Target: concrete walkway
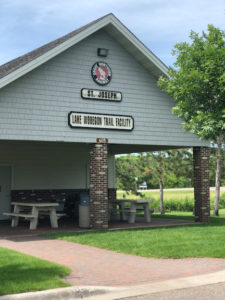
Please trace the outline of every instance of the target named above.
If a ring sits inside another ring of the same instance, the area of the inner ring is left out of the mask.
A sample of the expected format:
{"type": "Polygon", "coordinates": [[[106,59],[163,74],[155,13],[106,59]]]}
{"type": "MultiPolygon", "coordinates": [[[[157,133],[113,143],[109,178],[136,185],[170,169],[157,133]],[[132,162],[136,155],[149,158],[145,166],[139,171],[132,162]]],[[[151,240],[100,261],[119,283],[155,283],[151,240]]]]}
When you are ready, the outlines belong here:
{"type": "Polygon", "coordinates": [[[4,239],[0,239],[0,246],[15,250],[44,259],[66,265],[72,269],[72,273],[66,279],[70,284],[78,286],[113,286],[117,287],[144,284],[151,282],[161,281],[178,278],[204,274],[225,270],[225,259],[199,258],[177,259],[163,259],[145,258],[117,253],[110,251],[64,241],[56,240],[51,240],[35,236],[28,237],[9,237],[4,239]]]}

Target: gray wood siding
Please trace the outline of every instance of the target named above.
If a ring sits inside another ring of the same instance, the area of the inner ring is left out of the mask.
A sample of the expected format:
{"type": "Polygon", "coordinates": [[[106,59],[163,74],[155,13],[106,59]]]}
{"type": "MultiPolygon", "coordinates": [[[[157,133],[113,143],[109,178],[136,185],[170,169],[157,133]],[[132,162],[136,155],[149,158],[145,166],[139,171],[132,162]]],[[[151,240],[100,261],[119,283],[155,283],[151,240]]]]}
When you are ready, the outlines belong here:
{"type": "Polygon", "coordinates": [[[186,146],[209,145],[199,141],[197,137],[184,131],[181,127],[181,121],[170,112],[174,102],[157,87],[156,79],[128,53],[111,37],[105,32],[101,30],[28,74],[0,90],[0,139],[19,140],[50,141],[80,142],[91,143],[95,142],[97,137],[109,137],[109,143],[122,144],[180,146],[186,146]],[[115,130],[71,129],[68,125],[68,114],[71,111],[111,114],[133,115],[135,126],[133,132],[127,132],[115,130]],[[121,91],[123,95],[122,103],[90,100],[83,100],[80,95],[81,88],[88,88],[121,91]],[[97,61],[106,61],[112,69],[112,81],[103,88],[94,83],[91,76],[91,67],[97,61]],[[96,55],[98,47],[109,48],[109,56],[103,59],[96,55]]]}
{"type": "MultiPolygon", "coordinates": [[[[12,189],[78,189],[89,188],[89,149],[88,145],[80,144],[53,143],[27,142],[6,142],[0,141],[0,165],[10,165],[12,168],[12,189]]],[[[114,176],[115,172],[114,167],[114,157],[110,157],[109,160],[109,181],[108,179],[109,188],[115,188],[115,180],[114,176]]]]}

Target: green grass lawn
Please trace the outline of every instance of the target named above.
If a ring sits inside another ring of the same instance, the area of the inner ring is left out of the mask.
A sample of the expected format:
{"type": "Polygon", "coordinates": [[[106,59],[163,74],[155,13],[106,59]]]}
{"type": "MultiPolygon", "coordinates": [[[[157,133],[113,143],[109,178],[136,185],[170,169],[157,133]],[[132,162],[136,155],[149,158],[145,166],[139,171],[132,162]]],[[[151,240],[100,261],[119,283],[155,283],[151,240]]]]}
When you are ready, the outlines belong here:
{"type": "Polygon", "coordinates": [[[70,286],[59,278],[63,277],[69,274],[71,270],[67,267],[43,260],[11,250],[0,247],[0,295],[10,294],[43,290],[60,287],[70,286]]]}
{"type": "MultiPolygon", "coordinates": [[[[110,231],[94,231],[81,233],[77,232],[51,234],[45,236],[56,239],[66,240],[72,242],[94,246],[100,248],[111,250],[124,253],[146,257],[167,258],[201,257],[210,257],[225,258],[225,210],[221,210],[221,214],[220,217],[212,217],[210,224],[192,225],[172,227],[137,229],[110,231]]],[[[191,213],[177,212],[164,215],[163,218],[193,219],[193,215],[191,213]]],[[[153,217],[162,217],[158,213],[153,217]]]]}
{"type": "MultiPolygon", "coordinates": [[[[165,201],[170,200],[183,200],[187,198],[195,199],[194,198],[194,189],[190,190],[176,190],[170,189],[172,190],[164,190],[164,199],[165,201]]],[[[159,199],[159,190],[157,191],[147,191],[147,192],[143,190],[143,191],[140,193],[144,195],[144,198],[155,199],[159,199]]],[[[126,198],[134,199],[132,198],[140,198],[140,196],[136,196],[136,195],[120,191],[117,191],[117,198],[123,198],[123,194],[126,198]]],[[[211,191],[210,193],[210,197],[213,197],[214,195],[214,191],[211,191]]]]}
{"type": "MultiPolygon", "coordinates": [[[[177,200],[182,201],[186,199],[189,199],[193,201],[194,203],[194,189],[190,190],[176,190],[170,189],[172,190],[164,190],[164,200],[166,201],[173,200],[177,200]]],[[[147,192],[143,190],[141,193],[142,194],[144,199],[159,199],[160,192],[159,191],[147,191],[147,192]]],[[[141,197],[133,194],[132,194],[120,191],[117,191],[117,198],[124,198],[122,197],[133,199],[139,198],[141,197]]],[[[212,203],[214,200],[215,195],[215,191],[210,190],[210,202],[212,203]]],[[[221,190],[220,194],[221,198],[225,197],[225,192],[221,190]]]]}

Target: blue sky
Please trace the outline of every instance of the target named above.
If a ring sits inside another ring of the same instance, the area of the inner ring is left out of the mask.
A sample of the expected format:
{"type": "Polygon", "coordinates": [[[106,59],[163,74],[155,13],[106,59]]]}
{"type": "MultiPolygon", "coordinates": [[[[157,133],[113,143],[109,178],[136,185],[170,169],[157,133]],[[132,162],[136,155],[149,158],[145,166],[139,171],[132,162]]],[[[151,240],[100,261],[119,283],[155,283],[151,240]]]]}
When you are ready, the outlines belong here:
{"type": "Polygon", "coordinates": [[[186,41],[191,29],[195,31],[200,32],[207,29],[207,24],[212,24],[225,30],[225,0],[119,0],[32,0],[0,0],[0,65],[10,60],[26,53],[79,27],[91,21],[108,13],[112,12],[149,48],[165,63],[170,66],[174,60],[171,54],[174,43],[186,41]]]}

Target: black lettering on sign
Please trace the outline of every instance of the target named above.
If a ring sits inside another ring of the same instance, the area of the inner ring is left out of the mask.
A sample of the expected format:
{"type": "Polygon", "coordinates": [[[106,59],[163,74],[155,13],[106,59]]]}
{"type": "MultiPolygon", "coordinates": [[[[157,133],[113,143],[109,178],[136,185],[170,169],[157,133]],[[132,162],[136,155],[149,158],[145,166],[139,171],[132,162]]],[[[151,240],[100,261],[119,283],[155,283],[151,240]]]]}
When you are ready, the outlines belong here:
{"type": "Polygon", "coordinates": [[[68,116],[68,118],[69,126],[73,128],[77,127],[82,128],[103,129],[127,130],[129,131],[133,130],[134,126],[134,121],[132,117],[132,116],[115,115],[103,114],[99,114],[83,112],[70,112],[68,116]]]}
{"type": "Polygon", "coordinates": [[[111,117],[104,117],[104,125],[107,126],[114,126],[113,118],[111,117]]]}
{"type": "Polygon", "coordinates": [[[81,115],[72,115],[72,123],[75,124],[81,124],[81,115]]]}
{"type": "Polygon", "coordinates": [[[118,102],[122,100],[122,93],[120,92],[111,91],[99,90],[95,90],[87,89],[83,88],[81,91],[81,95],[83,99],[101,100],[116,101],[118,102]]]}

